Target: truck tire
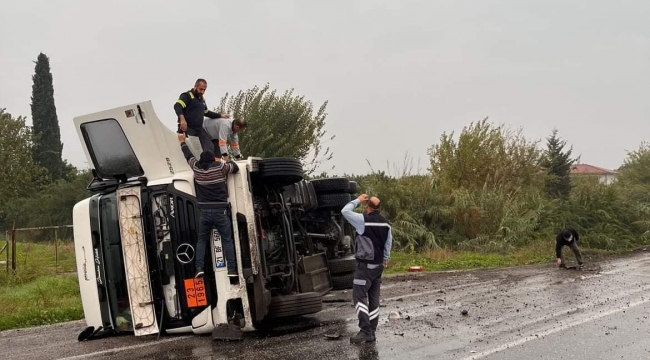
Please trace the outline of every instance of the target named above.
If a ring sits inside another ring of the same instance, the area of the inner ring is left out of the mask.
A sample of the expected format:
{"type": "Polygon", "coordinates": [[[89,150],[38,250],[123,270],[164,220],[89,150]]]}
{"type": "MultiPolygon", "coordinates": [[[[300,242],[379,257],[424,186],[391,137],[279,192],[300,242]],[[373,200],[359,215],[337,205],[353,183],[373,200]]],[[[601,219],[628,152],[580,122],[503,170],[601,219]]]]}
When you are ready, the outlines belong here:
{"type": "Polygon", "coordinates": [[[354,256],[350,255],[342,258],[334,259],[328,261],[328,267],[332,276],[338,274],[342,274],[356,271],[356,262],[354,256]]]}
{"type": "Polygon", "coordinates": [[[331,276],[331,278],[333,290],[340,290],[349,289],[353,288],[354,272],[350,273],[333,276],[331,276]]]}
{"type": "Polygon", "coordinates": [[[324,179],[318,179],[309,181],[314,185],[315,190],[318,194],[337,193],[348,192],[350,183],[347,178],[326,178],[324,179]]]}
{"type": "Polygon", "coordinates": [[[312,210],[317,209],[319,205],[318,206],[318,201],[316,192],[312,183],[310,182],[306,182],[306,186],[307,192],[309,196],[310,201],[312,204],[312,210]]]}
{"type": "Polygon", "coordinates": [[[350,181],[349,184],[349,188],[347,192],[351,194],[356,194],[358,191],[358,186],[357,182],[353,181],[350,181]]]}
{"type": "Polygon", "coordinates": [[[282,158],[270,158],[264,159],[259,162],[259,178],[265,183],[281,187],[297,183],[304,179],[304,171],[300,160],[292,158],[282,158]]]}
{"type": "Polygon", "coordinates": [[[303,180],[298,184],[303,202],[303,206],[304,210],[308,212],[314,210],[318,208],[318,204],[316,195],[311,184],[307,181],[303,180]]]}
{"type": "Polygon", "coordinates": [[[324,208],[331,209],[336,211],[340,211],[345,205],[351,201],[351,195],[347,193],[335,193],[333,194],[323,194],[318,196],[318,200],[319,208],[324,208]]]}
{"type": "Polygon", "coordinates": [[[266,318],[277,318],[294,316],[298,316],[316,313],[322,310],[322,296],[318,293],[312,292],[298,294],[273,297],[266,318]]]}

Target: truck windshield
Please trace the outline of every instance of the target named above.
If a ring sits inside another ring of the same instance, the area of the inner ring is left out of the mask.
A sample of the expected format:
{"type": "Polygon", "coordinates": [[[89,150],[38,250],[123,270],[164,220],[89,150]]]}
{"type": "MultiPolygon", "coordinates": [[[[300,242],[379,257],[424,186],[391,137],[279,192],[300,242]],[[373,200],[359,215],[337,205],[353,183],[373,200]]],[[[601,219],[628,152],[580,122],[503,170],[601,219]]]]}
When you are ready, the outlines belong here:
{"type": "Polygon", "coordinates": [[[82,124],[81,129],[83,137],[98,175],[105,179],[113,179],[119,176],[125,176],[128,178],[143,176],[144,173],[134,152],[119,123],[114,119],[106,119],[82,124]]]}
{"type": "Polygon", "coordinates": [[[120,232],[117,202],[115,193],[102,196],[100,203],[100,219],[101,237],[105,261],[106,277],[110,301],[110,307],[114,323],[117,329],[123,331],[132,331],[133,329],[125,272],[120,232]]]}

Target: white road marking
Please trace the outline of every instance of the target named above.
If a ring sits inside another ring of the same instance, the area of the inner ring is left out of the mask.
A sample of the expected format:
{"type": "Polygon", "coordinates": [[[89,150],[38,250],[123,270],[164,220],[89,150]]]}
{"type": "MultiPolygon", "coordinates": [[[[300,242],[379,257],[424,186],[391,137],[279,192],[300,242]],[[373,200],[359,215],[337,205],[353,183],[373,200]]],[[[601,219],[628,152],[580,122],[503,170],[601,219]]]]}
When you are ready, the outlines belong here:
{"type": "Polygon", "coordinates": [[[617,308],[585,318],[562,325],[555,328],[544,331],[535,335],[528,336],[518,340],[504,344],[495,348],[461,359],[464,360],[475,360],[525,343],[530,341],[539,339],[544,337],[567,329],[617,313],[625,310],[631,308],[650,302],[650,299],[646,299],[631,303],[628,305],[617,308]]]}
{"type": "Polygon", "coordinates": [[[184,336],[169,338],[157,341],[149,342],[128,346],[126,346],[99,351],[65,358],[60,358],[60,360],[67,360],[82,359],[90,357],[114,353],[129,350],[145,347],[159,345],[163,343],[172,342],[185,339],[188,339],[196,336],[184,336]]]}

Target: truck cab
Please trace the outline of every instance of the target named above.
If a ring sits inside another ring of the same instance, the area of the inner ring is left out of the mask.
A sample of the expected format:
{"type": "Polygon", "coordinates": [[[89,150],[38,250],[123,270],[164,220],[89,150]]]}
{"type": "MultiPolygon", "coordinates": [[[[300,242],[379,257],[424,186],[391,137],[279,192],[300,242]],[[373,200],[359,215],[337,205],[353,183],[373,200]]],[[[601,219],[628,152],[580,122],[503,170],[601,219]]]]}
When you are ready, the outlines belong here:
{"type": "MultiPolygon", "coordinates": [[[[352,287],[350,274],[353,269],[353,228],[340,217],[340,210],[350,199],[357,185],[344,178],[305,180],[300,160],[289,158],[249,158],[237,161],[240,172],[228,175],[229,207],[238,266],[238,277],[228,277],[219,234],[214,229],[206,251],[204,278],[194,278],[194,263],[200,215],[195,196],[193,174],[181,151],[176,133],[165,126],[158,118],[151,103],[146,101],[73,118],[74,124],[94,177],[88,188],[90,196],[76,204],[73,211],[75,247],[80,291],[87,328],[79,334],[79,340],[88,340],[100,333],[146,335],[165,333],[209,334],[224,326],[233,327],[243,332],[252,331],[276,318],[317,313],[322,309],[322,296],[334,288],[352,287]]],[[[189,136],[186,142],[197,158],[201,151],[199,140],[189,136]]]]}

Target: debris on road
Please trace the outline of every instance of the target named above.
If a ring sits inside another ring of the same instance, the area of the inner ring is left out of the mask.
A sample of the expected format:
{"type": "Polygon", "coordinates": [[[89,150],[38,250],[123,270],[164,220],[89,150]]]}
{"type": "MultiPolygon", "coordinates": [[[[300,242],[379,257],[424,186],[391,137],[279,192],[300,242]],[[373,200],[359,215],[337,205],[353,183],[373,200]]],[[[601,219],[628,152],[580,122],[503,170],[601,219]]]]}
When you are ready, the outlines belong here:
{"type": "Polygon", "coordinates": [[[321,302],[326,303],[341,303],[350,302],[350,300],[348,299],[325,299],[325,298],[321,300],[323,301],[321,302]]]}
{"type": "Polygon", "coordinates": [[[401,319],[401,316],[399,312],[397,311],[391,311],[388,316],[389,320],[397,320],[401,319]]]}
{"type": "Polygon", "coordinates": [[[328,333],[324,335],[326,338],[332,340],[336,340],[340,339],[341,336],[340,333],[328,333]]]}
{"type": "Polygon", "coordinates": [[[231,324],[220,324],[214,328],[212,332],[212,339],[215,341],[239,341],[243,340],[243,333],[239,327],[235,325],[231,324]]]}

